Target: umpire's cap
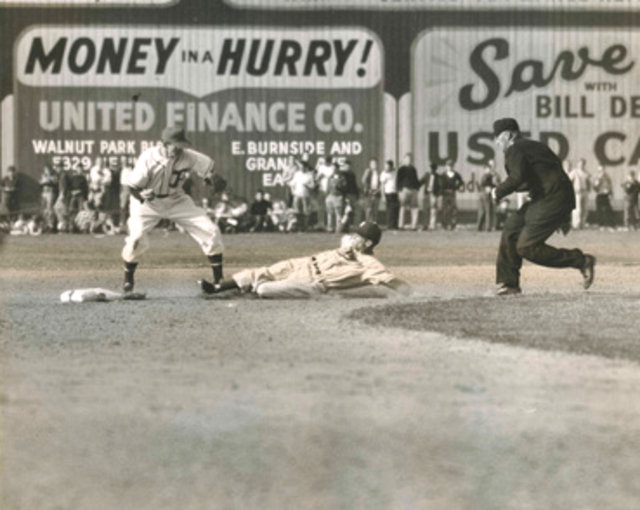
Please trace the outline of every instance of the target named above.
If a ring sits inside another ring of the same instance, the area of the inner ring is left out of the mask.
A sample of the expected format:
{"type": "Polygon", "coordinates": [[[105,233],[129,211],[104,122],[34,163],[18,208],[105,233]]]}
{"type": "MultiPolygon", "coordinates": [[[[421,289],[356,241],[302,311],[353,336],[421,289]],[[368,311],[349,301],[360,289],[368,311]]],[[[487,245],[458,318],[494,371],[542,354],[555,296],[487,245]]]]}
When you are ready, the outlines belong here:
{"type": "Polygon", "coordinates": [[[163,130],[161,138],[162,142],[174,145],[178,147],[186,147],[191,146],[191,143],[186,137],[184,128],[177,126],[168,126],[163,130]]]}
{"type": "Polygon", "coordinates": [[[506,131],[510,131],[519,132],[520,130],[518,123],[514,118],[504,118],[496,120],[493,124],[494,137],[499,136],[502,132],[506,131]]]}
{"type": "Polygon", "coordinates": [[[378,224],[374,222],[362,222],[355,231],[357,234],[370,241],[371,241],[372,245],[371,247],[376,246],[380,241],[382,236],[382,232],[378,224]]]}

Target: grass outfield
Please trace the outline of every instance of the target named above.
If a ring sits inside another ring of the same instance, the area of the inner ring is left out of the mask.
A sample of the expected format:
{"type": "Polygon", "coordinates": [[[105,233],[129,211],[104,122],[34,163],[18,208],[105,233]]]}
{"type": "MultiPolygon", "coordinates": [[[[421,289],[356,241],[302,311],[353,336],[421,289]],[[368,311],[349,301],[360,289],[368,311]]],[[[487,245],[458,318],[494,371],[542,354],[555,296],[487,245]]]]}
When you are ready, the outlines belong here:
{"type": "Polygon", "coordinates": [[[640,343],[638,339],[640,320],[640,293],[633,295],[617,295],[589,292],[590,293],[525,295],[502,298],[472,298],[435,301],[426,304],[397,304],[380,307],[370,307],[352,312],[349,317],[372,326],[398,328],[420,331],[436,331],[452,337],[480,339],[495,343],[503,343],[531,348],[623,359],[640,362],[640,343]]]}

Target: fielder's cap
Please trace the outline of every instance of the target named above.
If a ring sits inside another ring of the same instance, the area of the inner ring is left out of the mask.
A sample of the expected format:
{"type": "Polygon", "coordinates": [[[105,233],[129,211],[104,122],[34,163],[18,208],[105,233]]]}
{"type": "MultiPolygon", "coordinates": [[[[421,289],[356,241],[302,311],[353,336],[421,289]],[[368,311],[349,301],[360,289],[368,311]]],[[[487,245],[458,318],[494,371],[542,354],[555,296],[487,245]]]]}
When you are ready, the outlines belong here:
{"type": "Polygon", "coordinates": [[[504,118],[496,120],[493,124],[494,137],[496,137],[505,131],[512,131],[519,132],[520,130],[519,126],[516,120],[512,118],[504,118]]]}
{"type": "Polygon", "coordinates": [[[163,143],[169,143],[179,147],[186,147],[191,145],[191,143],[186,137],[184,128],[177,126],[168,126],[163,130],[162,134],[161,139],[163,143]]]}
{"type": "Polygon", "coordinates": [[[362,222],[355,231],[356,233],[366,239],[371,241],[375,247],[380,241],[382,236],[382,232],[378,224],[374,222],[362,222]]]}

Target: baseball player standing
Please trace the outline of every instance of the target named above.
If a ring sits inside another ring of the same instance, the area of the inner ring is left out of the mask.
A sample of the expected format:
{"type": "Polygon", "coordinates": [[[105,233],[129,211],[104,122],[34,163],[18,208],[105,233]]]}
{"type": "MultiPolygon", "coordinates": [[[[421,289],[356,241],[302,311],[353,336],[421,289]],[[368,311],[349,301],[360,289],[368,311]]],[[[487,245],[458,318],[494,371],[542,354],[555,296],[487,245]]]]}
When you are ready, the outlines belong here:
{"type": "Polygon", "coordinates": [[[214,284],[222,279],[223,244],[220,231],[204,210],[196,206],[191,198],[182,189],[183,183],[192,171],[204,178],[210,185],[215,179],[213,172],[214,162],[211,158],[190,148],[191,144],[186,138],[184,128],[169,126],[163,130],[161,138],[162,143],[143,152],[138,159],[132,172],[128,175],[126,184],[131,188],[130,215],[127,223],[128,232],[122,254],[125,265],[123,291],[132,292],[134,288],[134,274],[141,255],[149,248],[148,233],[163,219],[167,219],[179,225],[194,238],[208,258],[213,271],[214,284]]]}
{"type": "Polygon", "coordinates": [[[543,143],[527,139],[522,136],[517,120],[511,118],[495,120],[493,126],[496,145],[504,151],[507,179],[492,190],[492,198],[497,202],[515,191],[528,191],[531,199],[506,220],[502,233],[497,262],[497,296],[520,294],[520,270],[524,259],[545,267],[579,269],[583,277],[584,289],[590,288],[594,278],[595,257],[584,253],[578,249],[558,249],[545,243],[559,229],[567,233],[570,226],[571,214],[576,204],[574,189],[569,178],[563,169],[560,159],[543,143]]]}

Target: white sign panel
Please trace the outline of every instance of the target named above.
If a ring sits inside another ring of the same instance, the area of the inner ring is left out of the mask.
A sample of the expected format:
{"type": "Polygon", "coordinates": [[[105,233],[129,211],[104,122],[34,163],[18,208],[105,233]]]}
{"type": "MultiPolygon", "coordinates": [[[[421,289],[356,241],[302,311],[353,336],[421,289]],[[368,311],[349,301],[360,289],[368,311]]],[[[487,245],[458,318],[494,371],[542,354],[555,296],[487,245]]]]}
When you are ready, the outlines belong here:
{"type": "Polygon", "coordinates": [[[381,60],[380,45],[374,44],[370,35],[354,29],[332,29],[328,39],[326,30],[264,29],[258,31],[252,28],[185,29],[181,28],[167,29],[139,28],[122,32],[115,28],[92,28],[88,37],[86,28],[43,27],[30,30],[18,43],[17,56],[19,62],[25,63],[17,68],[17,79],[24,85],[46,87],[72,86],[81,87],[138,87],[151,86],[177,89],[197,96],[234,88],[273,88],[285,86],[298,89],[316,89],[321,82],[322,88],[339,89],[371,88],[381,80],[381,60]]]}

